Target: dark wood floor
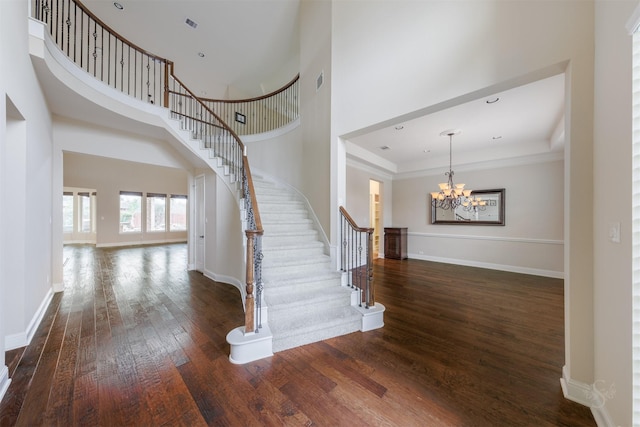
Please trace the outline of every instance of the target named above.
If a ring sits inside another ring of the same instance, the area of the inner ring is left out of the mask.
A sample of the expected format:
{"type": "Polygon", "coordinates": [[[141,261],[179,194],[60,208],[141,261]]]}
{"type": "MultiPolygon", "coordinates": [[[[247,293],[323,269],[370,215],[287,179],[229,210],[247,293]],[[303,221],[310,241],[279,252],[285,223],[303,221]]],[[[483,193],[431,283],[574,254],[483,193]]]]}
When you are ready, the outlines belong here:
{"type": "Polygon", "coordinates": [[[199,273],[186,271],[186,245],[97,250],[87,246],[65,246],[65,291],[55,296],[30,346],[6,353],[12,382],[0,408],[0,426],[78,425],[99,426],[172,426],[176,425],[275,426],[286,425],[329,426],[595,426],[590,410],[563,398],[559,381],[563,359],[563,286],[561,280],[413,260],[377,260],[375,268],[377,299],[386,306],[384,329],[353,334],[281,352],[270,358],[241,366],[230,364],[226,333],[244,322],[239,292],[231,286],[206,279],[199,273]]]}

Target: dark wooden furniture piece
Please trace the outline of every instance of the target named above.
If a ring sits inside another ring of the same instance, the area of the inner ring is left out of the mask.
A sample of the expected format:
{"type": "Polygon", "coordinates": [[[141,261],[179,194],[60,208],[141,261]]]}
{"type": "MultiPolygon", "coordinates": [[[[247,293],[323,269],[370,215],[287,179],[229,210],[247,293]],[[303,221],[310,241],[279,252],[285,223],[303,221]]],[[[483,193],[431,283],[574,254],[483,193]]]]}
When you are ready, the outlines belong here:
{"type": "Polygon", "coordinates": [[[385,235],[384,244],[384,254],[385,258],[396,259],[407,259],[407,227],[394,227],[392,228],[384,228],[385,235]]]}

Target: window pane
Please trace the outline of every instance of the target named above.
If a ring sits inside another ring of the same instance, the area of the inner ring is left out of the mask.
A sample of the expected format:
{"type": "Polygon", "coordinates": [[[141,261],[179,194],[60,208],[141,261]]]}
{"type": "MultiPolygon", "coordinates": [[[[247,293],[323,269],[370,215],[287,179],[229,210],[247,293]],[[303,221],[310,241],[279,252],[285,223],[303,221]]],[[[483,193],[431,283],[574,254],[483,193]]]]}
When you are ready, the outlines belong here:
{"type": "Polygon", "coordinates": [[[131,232],[141,232],[141,207],[142,195],[120,194],[120,232],[124,233],[131,232]]]}
{"type": "Polygon", "coordinates": [[[173,196],[170,200],[170,231],[182,231],[186,230],[186,205],[187,199],[183,197],[179,198],[173,196]]]}
{"type": "Polygon", "coordinates": [[[73,200],[73,195],[63,195],[63,233],[73,233],[73,220],[74,216],[73,205],[74,201],[73,200]]]}
{"type": "Polygon", "coordinates": [[[147,195],[147,231],[151,232],[156,231],[166,231],[166,197],[162,196],[151,196],[147,195]]]}
{"type": "Polygon", "coordinates": [[[91,211],[90,196],[87,194],[79,195],[79,207],[81,215],[80,220],[80,225],[79,230],[82,232],[87,233],[91,231],[91,211]]]}

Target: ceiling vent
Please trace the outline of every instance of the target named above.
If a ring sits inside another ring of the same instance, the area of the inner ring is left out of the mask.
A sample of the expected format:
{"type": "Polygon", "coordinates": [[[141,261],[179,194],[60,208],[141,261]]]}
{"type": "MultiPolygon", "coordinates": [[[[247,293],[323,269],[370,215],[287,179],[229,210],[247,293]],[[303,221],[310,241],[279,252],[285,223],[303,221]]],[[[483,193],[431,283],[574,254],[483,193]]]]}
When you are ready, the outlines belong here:
{"type": "Polygon", "coordinates": [[[188,18],[187,18],[185,22],[186,22],[187,26],[188,25],[194,29],[197,29],[195,28],[199,25],[196,22],[188,18]]]}

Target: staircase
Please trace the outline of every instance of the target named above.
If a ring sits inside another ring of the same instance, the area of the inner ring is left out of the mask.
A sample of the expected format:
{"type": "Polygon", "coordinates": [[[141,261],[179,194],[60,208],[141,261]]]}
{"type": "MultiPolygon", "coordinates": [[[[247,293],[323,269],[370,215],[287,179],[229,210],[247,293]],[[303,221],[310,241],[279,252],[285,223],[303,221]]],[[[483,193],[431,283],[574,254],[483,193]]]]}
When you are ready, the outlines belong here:
{"type": "Polygon", "coordinates": [[[262,274],[264,285],[264,302],[268,308],[267,313],[268,322],[273,338],[273,353],[283,350],[360,330],[363,316],[352,305],[352,290],[341,285],[341,273],[332,268],[330,257],[325,254],[325,246],[314,227],[305,203],[293,190],[279,186],[272,182],[254,175],[254,186],[264,229],[262,244],[264,258],[262,274]]]}

